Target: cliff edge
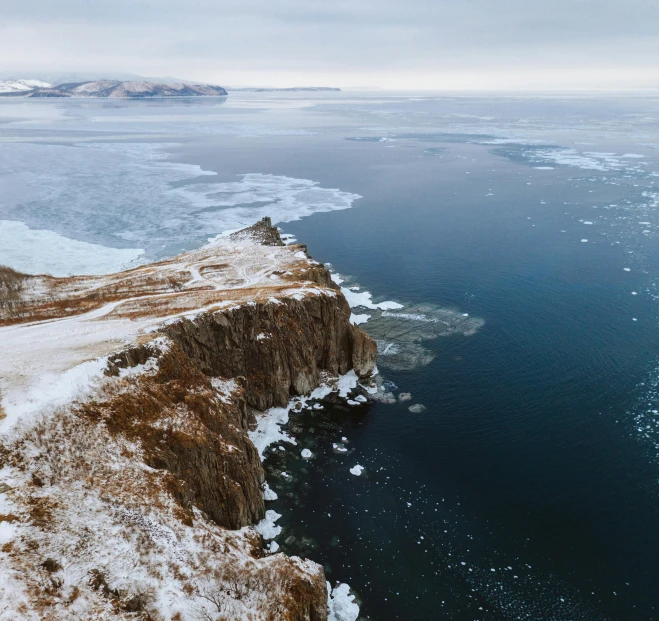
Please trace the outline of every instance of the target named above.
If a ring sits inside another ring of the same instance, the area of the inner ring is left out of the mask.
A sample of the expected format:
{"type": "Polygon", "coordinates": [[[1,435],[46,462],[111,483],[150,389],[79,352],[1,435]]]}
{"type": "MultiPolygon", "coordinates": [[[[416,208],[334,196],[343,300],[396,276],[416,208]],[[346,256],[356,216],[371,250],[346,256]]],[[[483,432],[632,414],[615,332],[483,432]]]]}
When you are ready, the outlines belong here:
{"type": "Polygon", "coordinates": [[[309,257],[304,246],[285,246],[267,218],[257,225],[171,259],[106,276],[59,278],[23,275],[0,267],[0,585],[0,619],[228,619],[324,621],[327,617],[327,590],[323,568],[312,561],[268,552],[253,525],[264,518],[264,476],[259,453],[249,435],[269,407],[283,407],[322,384],[335,391],[339,376],[350,373],[366,382],[374,368],[376,344],[350,321],[350,307],[324,267],[309,257]]]}

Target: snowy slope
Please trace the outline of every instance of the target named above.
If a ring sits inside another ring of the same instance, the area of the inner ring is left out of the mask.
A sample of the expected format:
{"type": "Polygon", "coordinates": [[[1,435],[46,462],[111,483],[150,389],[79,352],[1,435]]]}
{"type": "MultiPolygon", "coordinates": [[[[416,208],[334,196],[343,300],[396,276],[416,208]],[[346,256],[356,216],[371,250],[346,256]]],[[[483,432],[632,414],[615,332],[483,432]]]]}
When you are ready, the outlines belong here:
{"type": "Polygon", "coordinates": [[[19,79],[17,80],[8,80],[0,81],[0,93],[9,93],[29,91],[35,88],[50,88],[52,85],[44,81],[27,79],[19,79]]]}

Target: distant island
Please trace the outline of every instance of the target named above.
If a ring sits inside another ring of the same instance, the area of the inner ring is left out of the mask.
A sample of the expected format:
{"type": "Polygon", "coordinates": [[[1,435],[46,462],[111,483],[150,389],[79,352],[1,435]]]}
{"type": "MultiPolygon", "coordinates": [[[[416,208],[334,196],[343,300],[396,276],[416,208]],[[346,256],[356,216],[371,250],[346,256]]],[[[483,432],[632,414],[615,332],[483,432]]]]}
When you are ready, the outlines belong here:
{"type": "Polygon", "coordinates": [[[167,84],[148,81],[134,81],[100,80],[53,85],[35,80],[9,80],[0,82],[0,96],[9,97],[29,97],[52,98],[77,97],[106,98],[125,98],[134,99],[139,98],[172,97],[227,96],[227,91],[222,87],[208,84],[178,83],[167,84]]]}

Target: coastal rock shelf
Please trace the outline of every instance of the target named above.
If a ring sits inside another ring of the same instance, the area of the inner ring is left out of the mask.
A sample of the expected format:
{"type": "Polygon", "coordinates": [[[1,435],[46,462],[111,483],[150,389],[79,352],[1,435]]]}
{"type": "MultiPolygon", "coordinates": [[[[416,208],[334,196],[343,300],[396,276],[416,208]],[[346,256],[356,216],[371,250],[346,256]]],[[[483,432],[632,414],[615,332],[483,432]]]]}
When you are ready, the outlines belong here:
{"type": "Polygon", "coordinates": [[[291,400],[318,391],[333,398],[350,398],[357,382],[369,383],[375,365],[376,343],[350,321],[351,309],[325,267],[311,259],[302,245],[285,246],[267,218],[250,228],[215,240],[202,248],[164,261],[105,276],[60,278],[24,275],[0,267],[0,585],[0,615],[10,619],[130,618],[191,620],[200,618],[273,619],[324,621],[328,618],[328,587],[321,565],[270,551],[253,525],[265,518],[265,480],[259,452],[249,435],[268,415],[264,410],[290,407],[291,400]],[[346,376],[356,379],[346,391],[346,376]]]}

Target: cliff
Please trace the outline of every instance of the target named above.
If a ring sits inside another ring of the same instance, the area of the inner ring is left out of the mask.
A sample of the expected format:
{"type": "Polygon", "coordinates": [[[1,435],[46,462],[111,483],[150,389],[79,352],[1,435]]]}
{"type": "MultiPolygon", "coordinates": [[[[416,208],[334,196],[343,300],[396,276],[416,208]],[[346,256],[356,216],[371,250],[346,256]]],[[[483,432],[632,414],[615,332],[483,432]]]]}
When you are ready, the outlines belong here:
{"type": "Polygon", "coordinates": [[[107,276],[58,279],[0,270],[0,487],[0,600],[0,619],[55,619],[88,618],[308,620],[327,620],[327,588],[322,567],[308,560],[267,553],[263,541],[252,525],[265,517],[263,468],[249,431],[269,407],[285,407],[323,383],[335,388],[337,377],[352,370],[365,381],[375,365],[375,343],[350,321],[349,306],[323,266],[309,258],[304,246],[285,246],[267,219],[253,227],[172,259],[107,276]]]}

